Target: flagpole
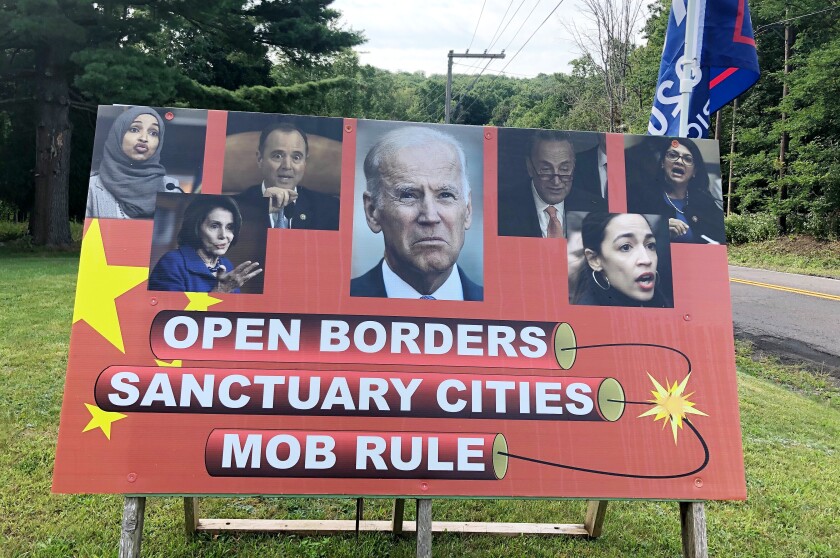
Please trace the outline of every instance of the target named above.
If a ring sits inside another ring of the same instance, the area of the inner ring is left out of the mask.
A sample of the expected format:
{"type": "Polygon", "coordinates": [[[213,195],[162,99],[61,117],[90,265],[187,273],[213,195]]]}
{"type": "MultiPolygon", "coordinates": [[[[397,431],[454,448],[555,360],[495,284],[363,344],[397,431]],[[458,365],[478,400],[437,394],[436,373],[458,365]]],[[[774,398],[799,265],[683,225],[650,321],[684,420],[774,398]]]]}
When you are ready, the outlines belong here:
{"type": "Polygon", "coordinates": [[[684,54],[683,58],[685,61],[680,82],[680,94],[681,92],[680,109],[679,137],[688,137],[689,113],[690,101],[692,89],[692,76],[697,65],[696,49],[697,21],[697,0],[687,0],[686,11],[686,21],[684,54]]]}

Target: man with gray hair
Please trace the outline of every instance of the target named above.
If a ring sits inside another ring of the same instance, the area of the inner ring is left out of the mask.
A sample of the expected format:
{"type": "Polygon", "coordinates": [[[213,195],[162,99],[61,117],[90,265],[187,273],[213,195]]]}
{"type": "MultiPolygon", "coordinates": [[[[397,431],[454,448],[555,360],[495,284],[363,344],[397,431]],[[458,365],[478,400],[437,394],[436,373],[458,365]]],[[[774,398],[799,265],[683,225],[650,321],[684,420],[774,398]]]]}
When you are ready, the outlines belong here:
{"type": "Polygon", "coordinates": [[[363,200],[366,221],[373,234],[382,233],[385,247],[384,258],[372,269],[351,281],[351,296],[483,301],[483,288],[469,279],[456,263],[464,243],[466,230],[471,227],[472,209],[470,188],[467,177],[464,152],[456,140],[448,134],[427,127],[408,126],[389,131],[371,148],[364,161],[366,184],[363,200]]]}
{"type": "MultiPolygon", "coordinates": [[[[531,133],[529,147],[523,160],[527,175],[523,174],[513,183],[499,186],[498,219],[498,231],[500,236],[557,238],[567,236],[567,211],[607,211],[607,201],[601,194],[600,183],[595,187],[597,194],[592,192],[592,172],[598,181],[598,170],[593,168],[596,158],[581,169],[577,163],[576,149],[571,136],[566,132],[547,130],[536,130],[531,133]]],[[[504,129],[499,132],[500,143],[508,133],[519,135],[520,130],[504,129]]],[[[510,161],[499,157],[500,175],[501,167],[509,165],[510,161]]]]}

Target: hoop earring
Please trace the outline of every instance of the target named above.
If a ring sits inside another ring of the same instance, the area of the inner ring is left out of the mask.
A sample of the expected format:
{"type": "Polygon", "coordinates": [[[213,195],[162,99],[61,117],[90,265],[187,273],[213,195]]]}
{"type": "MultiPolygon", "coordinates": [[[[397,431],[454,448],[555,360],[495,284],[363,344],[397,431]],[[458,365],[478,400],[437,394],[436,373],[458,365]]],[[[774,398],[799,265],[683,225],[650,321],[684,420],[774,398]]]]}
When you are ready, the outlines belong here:
{"type": "Polygon", "coordinates": [[[607,285],[605,288],[599,281],[596,275],[596,271],[594,269],[592,272],[592,277],[594,281],[598,287],[605,291],[609,290],[611,288],[611,284],[607,276],[605,274],[604,277],[605,282],[606,280],[607,285]]]}

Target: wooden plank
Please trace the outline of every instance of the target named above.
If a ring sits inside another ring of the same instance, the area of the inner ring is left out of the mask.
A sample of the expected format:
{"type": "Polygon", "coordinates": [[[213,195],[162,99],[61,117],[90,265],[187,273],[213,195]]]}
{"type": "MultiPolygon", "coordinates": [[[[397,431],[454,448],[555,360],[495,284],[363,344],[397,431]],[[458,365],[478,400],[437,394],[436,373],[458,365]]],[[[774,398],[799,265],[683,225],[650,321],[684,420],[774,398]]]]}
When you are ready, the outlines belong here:
{"type": "Polygon", "coordinates": [[[185,529],[185,535],[188,542],[194,538],[199,519],[199,513],[198,498],[194,497],[183,497],[184,505],[185,529]]]}
{"type": "Polygon", "coordinates": [[[432,558],[432,499],[416,499],[417,504],[416,537],[416,558],[432,558]]]}
{"type": "MultiPolygon", "coordinates": [[[[215,519],[201,518],[197,526],[197,531],[215,534],[238,531],[300,534],[307,535],[352,533],[355,529],[355,520],[266,520],[244,519],[215,519]]],[[[583,524],[512,523],[472,522],[441,522],[432,522],[433,533],[490,534],[509,536],[517,536],[521,534],[538,535],[591,536],[583,524]]],[[[392,521],[361,521],[358,528],[362,532],[392,532],[392,521]]],[[[412,533],[416,532],[416,521],[404,521],[401,532],[412,533]]]]}
{"type": "Polygon", "coordinates": [[[126,496],[124,499],[124,507],[119,548],[119,558],[139,558],[142,539],[146,498],[144,497],[132,497],[126,496]]]}
{"type": "Polygon", "coordinates": [[[396,498],[394,502],[391,525],[391,531],[396,535],[403,533],[404,510],[405,504],[405,499],[400,498],[396,498]]]}
{"type": "Polygon", "coordinates": [[[591,538],[596,538],[600,536],[602,532],[602,528],[605,517],[608,501],[603,500],[599,501],[593,500],[588,502],[584,525],[588,533],[591,538]]]}
{"type": "Polygon", "coordinates": [[[706,526],[705,511],[703,502],[680,502],[680,518],[683,553],[684,558],[708,558],[708,552],[706,526]]]}

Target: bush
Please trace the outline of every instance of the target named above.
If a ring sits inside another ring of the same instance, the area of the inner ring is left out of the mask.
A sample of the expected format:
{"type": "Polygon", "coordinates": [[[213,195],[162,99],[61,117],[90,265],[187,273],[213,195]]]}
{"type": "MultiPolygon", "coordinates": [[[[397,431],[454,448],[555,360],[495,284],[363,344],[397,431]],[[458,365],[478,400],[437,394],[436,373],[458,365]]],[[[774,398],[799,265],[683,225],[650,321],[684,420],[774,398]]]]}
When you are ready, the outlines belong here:
{"type": "Polygon", "coordinates": [[[725,223],[726,235],[729,243],[734,244],[738,244],[768,240],[778,237],[778,226],[775,217],[767,213],[758,213],[752,214],[746,213],[741,215],[733,214],[725,217],[725,223]]]}
{"type": "Polygon", "coordinates": [[[19,212],[17,209],[17,207],[3,200],[0,200],[0,221],[16,221],[19,212]]]}
{"type": "Polygon", "coordinates": [[[0,242],[6,242],[19,240],[27,236],[28,232],[28,222],[18,222],[6,220],[0,220],[0,242]]]}

